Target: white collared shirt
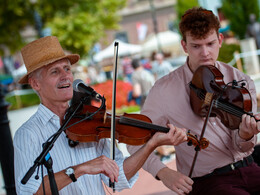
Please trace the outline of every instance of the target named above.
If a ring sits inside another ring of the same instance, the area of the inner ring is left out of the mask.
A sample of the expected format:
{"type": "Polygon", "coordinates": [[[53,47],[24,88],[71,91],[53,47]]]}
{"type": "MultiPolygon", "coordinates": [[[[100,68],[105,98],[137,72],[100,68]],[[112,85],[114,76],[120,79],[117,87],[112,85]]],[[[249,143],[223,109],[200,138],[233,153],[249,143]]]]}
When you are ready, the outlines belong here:
{"type": "MultiPolygon", "coordinates": [[[[16,131],[14,138],[15,181],[17,194],[27,195],[36,193],[42,181],[41,174],[41,168],[39,172],[40,179],[35,179],[37,168],[31,177],[25,185],[21,184],[22,179],[29,169],[29,168],[33,166],[35,159],[39,156],[42,151],[42,144],[61,127],[59,117],[52,112],[41,103],[36,113],[16,131]]],[[[67,168],[67,167],[77,165],[95,158],[102,155],[109,157],[110,153],[110,139],[102,139],[98,142],[81,143],[73,148],[69,147],[65,132],[63,132],[58,138],[49,153],[53,161],[53,169],[54,173],[58,172],[67,168]]],[[[77,182],[73,182],[59,191],[59,195],[68,195],[105,194],[104,187],[103,189],[102,180],[107,186],[109,182],[109,178],[102,174],[92,175],[87,175],[87,174],[78,178],[77,182]]],[[[125,176],[123,169],[123,164],[124,158],[121,152],[116,147],[115,160],[119,167],[119,181],[115,184],[115,188],[119,191],[126,188],[131,188],[137,179],[138,175],[133,176],[128,182],[125,176]]],[[[47,175],[47,171],[44,166],[44,175],[47,175]]]]}

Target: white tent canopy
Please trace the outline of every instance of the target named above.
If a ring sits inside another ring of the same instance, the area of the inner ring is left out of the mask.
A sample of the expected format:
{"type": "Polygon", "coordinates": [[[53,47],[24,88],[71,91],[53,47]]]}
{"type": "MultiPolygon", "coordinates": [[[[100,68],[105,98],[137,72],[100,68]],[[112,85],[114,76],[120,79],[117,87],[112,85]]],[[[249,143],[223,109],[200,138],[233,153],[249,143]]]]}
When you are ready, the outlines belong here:
{"type": "Polygon", "coordinates": [[[161,48],[162,49],[168,49],[176,47],[180,47],[180,43],[181,37],[178,33],[171,31],[164,31],[166,32],[161,32],[157,34],[157,36],[154,34],[151,36],[147,38],[147,39],[142,46],[143,53],[144,52],[149,52],[153,51],[158,50],[158,41],[161,48]]]}
{"type": "Polygon", "coordinates": [[[11,73],[14,79],[17,80],[18,80],[27,73],[27,70],[24,63],[23,65],[22,65],[17,69],[13,71],[11,72],[13,73],[11,73]]]}
{"type": "Polygon", "coordinates": [[[94,60],[97,62],[99,62],[103,60],[103,59],[110,58],[114,56],[114,43],[117,41],[119,43],[118,50],[118,56],[120,57],[126,55],[130,55],[135,54],[141,52],[142,48],[142,46],[133,44],[129,44],[121,41],[119,40],[115,40],[113,43],[103,50],[94,55],[94,60]]]}

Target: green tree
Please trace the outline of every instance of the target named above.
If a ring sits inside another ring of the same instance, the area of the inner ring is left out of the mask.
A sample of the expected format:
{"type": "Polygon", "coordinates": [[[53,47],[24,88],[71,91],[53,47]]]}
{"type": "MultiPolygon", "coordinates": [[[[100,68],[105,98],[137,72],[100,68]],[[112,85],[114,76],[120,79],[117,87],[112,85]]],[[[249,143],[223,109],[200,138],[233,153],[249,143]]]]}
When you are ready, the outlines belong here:
{"type": "Polygon", "coordinates": [[[123,8],[126,4],[126,0],[65,0],[67,1],[59,0],[15,0],[11,1],[5,0],[0,0],[1,5],[0,12],[0,51],[3,55],[3,48],[8,48],[12,53],[20,49],[25,44],[20,32],[28,25],[40,28],[41,24],[35,20],[35,13],[39,14],[43,28],[51,28],[52,35],[57,36],[64,48],[74,53],[78,53],[82,56],[86,55],[96,42],[105,35],[105,30],[117,29],[120,18],[117,11],[123,8]]]}
{"type": "Polygon", "coordinates": [[[177,0],[176,9],[177,13],[178,21],[180,21],[182,15],[189,9],[196,6],[197,8],[199,5],[198,0],[177,0]]]}
{"type": "Polygon", "coordinates": [[[177,16],[177,18],[173,23],[175,24],[173,24],[175,29],[179,32],[179,26],[178,26],[181,19],[181,16],[189,9],[196,6],[197,8],[199,5],[198,0],[177,0],[176,6],[175,8],[177,16]]]}
{"type": "Polygon", "coordinates": [[[257,20],[259,17],[259,13],[258,0],[241,0],[237,1],[231,0],[222,0],[222,7],[221,9],[227,19],[229,20],[230,24],[230,28],[231,30],[238,38],[243,39],[245,38],[246,30],[247,30],[247,26],[249,23],[249,15],[253,13],[254,14],[255,14],[257,20]]]}
{"type": "Polygon", "coordinates": [[[32,17],[32,14],[30,8],[30,4],[28,0],[16,0],[12,1],[4,0],[0,0],[0,5],[1,3],[0,10],[0,54],[3,54],[3,51],[5,48],[10,50],[12,53],[16,50],[20,48],[23,43],[23,41],[21,37],[20,32],[23,28],[27,26],[32,17]]]}

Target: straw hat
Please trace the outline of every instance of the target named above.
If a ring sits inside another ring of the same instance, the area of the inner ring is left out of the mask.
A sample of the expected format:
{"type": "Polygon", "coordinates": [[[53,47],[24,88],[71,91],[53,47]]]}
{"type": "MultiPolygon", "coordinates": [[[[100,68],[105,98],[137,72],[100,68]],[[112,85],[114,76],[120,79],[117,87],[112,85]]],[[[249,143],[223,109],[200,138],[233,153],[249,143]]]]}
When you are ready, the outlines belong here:
{"type": "Polygon", "coordinates": [[[59,60],[66,58],[71,62],[71,65],[76,63],[79,59],[81,57],[77,54],[65,55],[65,54],[56,36],[47,36],[34,41],[26,45],[26,46],[21,49],[21,53],[27,70],[27,74],[22,77],[19,81],[19,83],[24,84],[28,83],[28,75],[34,71],[42,67],[59,60]]]}

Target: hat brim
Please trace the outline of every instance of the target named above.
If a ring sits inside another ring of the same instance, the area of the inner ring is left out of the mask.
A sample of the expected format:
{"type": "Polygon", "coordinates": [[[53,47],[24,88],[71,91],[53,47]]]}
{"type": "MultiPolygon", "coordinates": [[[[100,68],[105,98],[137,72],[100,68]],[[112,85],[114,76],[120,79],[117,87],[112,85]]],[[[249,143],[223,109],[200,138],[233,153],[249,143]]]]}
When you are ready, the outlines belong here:
{"type": "Polygon", "coordinates": [[[71,55],[66,55],[62,57],[58,58],[56,58],[49,60],[43,62],[37,65],[37,67],[29,72],[27,72],[27,74],[22,77],[18,82],[18,83],[23,84],[28,84],[28,78],[29,74],[36,70],[40,68],[48,65],[62,59],[66,59],[67,58],[70,62],[72,66],[73,64],[77,63],[80,58],[81,57],[77,54],[69,54],[71,55]]]}

